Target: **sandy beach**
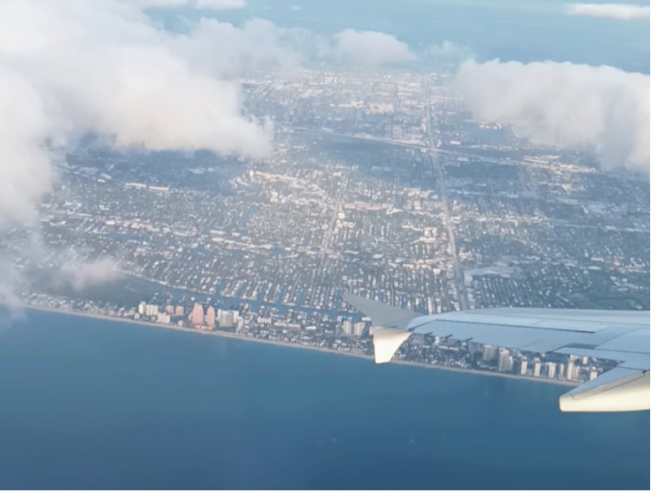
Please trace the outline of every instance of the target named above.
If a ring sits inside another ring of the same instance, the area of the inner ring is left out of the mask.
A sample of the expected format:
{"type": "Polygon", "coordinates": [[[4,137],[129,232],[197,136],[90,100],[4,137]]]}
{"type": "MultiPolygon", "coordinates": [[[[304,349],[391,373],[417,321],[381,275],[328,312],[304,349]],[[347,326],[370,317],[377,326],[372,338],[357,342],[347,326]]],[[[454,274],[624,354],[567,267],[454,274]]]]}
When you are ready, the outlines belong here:
{"type": "MultiPolygon", "coordinates": [[[[208,336],[214,336],[250,342],[309,350],[369,360],[373,361],[373,356],[339,351],[327,348],[270,340],[242,336],[234,333],[217,331],[205,331],[173,325],[142,321],[114,316],[103,315],[92,313],[51,308],[23,304],[17,305],[13,304],[12,308],[41,311],[103,320],[151,327],[162,329],[208,336]]],[[[497,377],[573,387],[578,386],[578,383],[566,381],[508,374],[429,364],[399,360],[395,360],[390,363],[429,369],[441,370],[493,377],[497,377]]]]}

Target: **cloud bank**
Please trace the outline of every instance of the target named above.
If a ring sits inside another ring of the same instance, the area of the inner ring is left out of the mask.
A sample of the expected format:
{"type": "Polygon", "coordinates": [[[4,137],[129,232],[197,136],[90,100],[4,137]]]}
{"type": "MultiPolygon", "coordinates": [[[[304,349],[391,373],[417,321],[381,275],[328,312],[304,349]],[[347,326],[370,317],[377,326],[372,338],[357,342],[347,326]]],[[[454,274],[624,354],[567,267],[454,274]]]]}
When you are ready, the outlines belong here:
{"type": "Polygon", "coordinates": [[[649,77],[638,73],[629,73],[607,66],[598,67],[565,63],[541,62],[525,64],[495,60],[484,63],[469,61],[462,64],[456,75],[456,85],[462,96],[466,98],[475,118],[513,126],[518,135],[540,145],[549,145],[567,148],[588,148],[595,152],[604,169],[625,169],[649,174],[650,119],[649,108],[649,77]]]}
{"type": "MultiPolygon", "coordinates": [[[[0,129],[0,222],[10,220],[21,222],[33,218],[35,202],[49,189],[52,181],[52,168],[45,142],[52,139],[64,139],[72,133],[95,132],[112,136],[118,145],[127,146],[137,145],[157,150],[170,149],[207,149],[222,154],[231,154],[254,158],[264,156],[270,149],[271,129],[253,118],[242,116],[239,83],[199,70],[179,47],[184,37],[158,30],[141,11],[123,2],[103,0],[89,2],[73,0],[7,0],[0,3],[0,117],[5,122],[0,129]]],[[[211,50],[202,52],[203,57],[218,56],[220,46],[213,46],[211,50]]]]}
{"type": "Polygon", "coordinates": [[[141,9],[166,8],[179,7],[188,5],[188,0],[117,0],[129,6],[141,9]]]}
{"type": "Polygon", "coordinates": [[[214,10],[218,11],[223,10],[234,10],[246,8],[247,4],[245,0],[195,0],[194,6],[199,9],[206,10],[214,10]]]}
{"type": "Polygon", "coordinates": [[[452,64],[456,65],[464,61],[474,58],[475,55],[469,47],[461,45],[445,40],[441,44],[428,46],[423,53],[423,58],[424,58],[431,62],[448,65],[452,64]]]}
{"type": "Polygon", "coordinates": [[[218,78],[232,80],[248,70],[261,70],[274,68],[291,69],[309,60],[322,58],[328,56],[329,48],[327,40],[312,34],[309,30],[294,28],[290,29],[280,28],[267,20],[255,19],[246,22],[240,27],[213,19],[204,18],[200,20],[192,31],[174,40],[175,50],[197,70],[218,78]]]}
{"type": "Polygon", "coordinates": [[[649,19],[651,10],[649,6],[643,6],[623,4],[572,4],[567,7],[567,14],[571,15],[604,18],[622,20],[649,19]]]}
{"type": "MultiPolygon", "coordinates": [[[[266,157],[272,144],[272,125],[243,114],[238,77],[249,70],[295,67],[307,61],[333,62],[348,65],[373,67],[416,59],[407,46],[390,35],[378,32],[346,30],[332,37],[317,36],[306,29],[283,29],[259,18],[238,26],[205,18],[182,34],[163,31],[144,14],[142,9],[186,6],[209,9],[241,8],[247,4],[240,0],[1,0],[0,7],[0,121],[0,231],[15,225],[38,228],[38,201],[50,191],[55,175],[50,148],[89,132],[106,136],[120,146],[136,146],[154,150],[177,149],[201,149],[250,158],[266,157]]],[[[89,265],[77,260],[60,272],[70,276],[73,285],[81,286],[111,277],[107,263],[89,265]]],[[[0,269],[12,272],[1,277],[0,298],[6,298],[21,281],[20,272],[7,263],[0,269]]]]}
{"type": "Polygon", "coordinates": [[[80,291],[95,286],[119,280],[123,277],[119,263],[107,257],[94,258],[88,250],[81,252],[73,247],[50,247],[44,243],[39,229],[21,229],[15,228],[0,241],[0,304],[19,305],[19,292],[30,291],[34,285],[45,291],[67,292],[71,290],[80,291]]]}
{"type": "MultiPolygon", "coordinates": [[[[181,0],[95,0],[91,2],[76,0],[5,0],[0,3],[0,118],[13,124],[0,127],[0,222],[34,220],[37,200],[49,190],[53,179],[52,167],[46,143],[53,140],[64,141],[71,135],[92,132],[113,137],[117,145],[145,147],[154,150],[177,149],[207,149],[217,153],[256,158],[264,157],[271,149],[272,129],[268,124],[242,114],[240,86],[235,78],[247,69],[296,66],[310,59],[372,68],[416,59],[406,44],[383,32],[345,30],[328,39],[303,29],[283,29],[265,20],[255,19],[239,27],[212,19],[203,19],[186,34],[174,34],[158,29],[140,9],[145,7],[178,5],[181,0]]],[[[206,0],[192,4],[231,7],[240,6],[240,0],[206,0]]]]}
{"type": "Polygon", "coordinates": [[[358,66],[371,67],[403,63],[416,60],[416,55],[411,51],[406,43],[400,41],[393,36],[382,32],[372,31],[358,31],[351,29],[346,29],[334,35],[332,53],[336,60],[358,66]]]}
{"type": "Polygon", "coordinates": [[[246,0],[116,0],[130,6],[141,9],[149,9],[162,8],[160,9],[179,7],[192,7],[203,10],[227,10],[242,9],[247,6],[246,0]]]}
{"type": "Polygon", "coordinates": [[[210,18],[202,18],[191,32],[175,39],[175,49],[198,70],[205,71],[219,78],[234,78],[246,71],[281,68],[287,70],[298,67],[308,62],[321,62],[350,67],[376,68],[411,61],[417,58],[409,49],[407,45],[391,35],[382,32],[345,30],[328,37],[315,34],[305,28],[282,28],[265,19],[255,19],[244,22],[241,27],[210,18]],[[215,56],[216,49],[224,46],[229,48],[219,51],[219,56],[215,56]]]}

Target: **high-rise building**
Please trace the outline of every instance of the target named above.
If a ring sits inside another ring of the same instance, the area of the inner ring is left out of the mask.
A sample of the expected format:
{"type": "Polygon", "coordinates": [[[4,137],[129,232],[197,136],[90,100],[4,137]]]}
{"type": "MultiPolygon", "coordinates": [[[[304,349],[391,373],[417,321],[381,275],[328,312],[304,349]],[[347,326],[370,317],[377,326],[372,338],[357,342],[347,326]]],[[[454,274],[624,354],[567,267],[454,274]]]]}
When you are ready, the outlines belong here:
{"type": "Polygon", "coordinates": [[[225,328],[230,328],[234,326],[236,322],[239,317],[239,313],[229,310],[223,310],[219,309],[217,312],[217,320],[220,327],[225,328]]]}
{"type": "Polygon", "coordinates": [[[497,351],[495,347],[490,345],[484,345],[483,349],[482,358],[485,361],[490,361],[495,359],[497,351]]]}
{"type": "Polygon", "coordinates": [[[580,377],[580,371],[581,367],[577,365],[575,365],[574,367],[573,365],[572,376],[572,380],[575,381],[579,381],[580,377]]]}
{"type": "Polygon", "coordinates": [[[212,329],[215,328],[215,322],[216,318],[214,306],[210,306],[207,308],[205,321],[207,326],[212,329]]]}
{"type": "Polygon", "coordinates": [[[174,309],[172,305],[171,304],[167,304],[165,308],[165,313],[170,314],[168,315],[173,315],[174,309]]]}
{"type": "Polygon", "coordinates": [[[151,304],[147,304],[145,307],[145,314],[148,316],[157,316],[159,312],[159,308],[158,305],[151,304]]]}
{"type": "Polygon", "coordinates": [[[597,368],[593,366],[594,367],[591,367],[589,375],[589,380],[591,381],[597,378],[598,377],[598,373],[597,368]]]}
{"type": "Polygon", "coordinates": [[[526,375],[528,366],[528,361],[526,357],[522,357],[521,361],[520,370],[520,375],[526,375]]]}
{"type": "Polygon", "coordinates": [[[351,335],[353,331],[353,324],[351,320],[347,319],[343,321],[342,325],[342,329],[343,333],[347,335],[351,335]]]}
{"type": "Polygon", "coordinates": [[[569,380],[574,380],[575,368],[574,362],[575,360],[575,356],[571,355],[570,354],[568,361],[566,372],[566,379],[569,380]]]}
{"type": "Polygon", "coordinates": [[[513,360],[508,349],[500,348],[498,352],[498,372],[509,372],[512,368],[512,362],[513,360]]]}
{"type": "Polygon", "coordinates": [[[547,365],[547,377],[551,379],[555,378],[556,372],[556,363],[552,362],[548,362],[547,365]]]}
{"type": "Polygon", "coordinates": [[[158,323],[169,324],[171,319],[171,318],[170,314],[162,312],[157,313],[157,320],[156,320],[158,323]]]}
{"type": "Polygon", "coordinates": [[[356,322],[353,327],[354,332],[353,330],[354,335],[360,337],[363,335],[366,324],[363,322],[356,322]]]}
{"type": "Polygon", "coordinates": [[[202,326],[204,323],[204,310],[202,304],[195,303],[192,311],[190,317],[191,324],[195,326],[202,326]]]}
{"type": "Polygon", "coordinates": [[[146,304],[143,300],[143,302],[140,302],[138,306],[138,312],[141,316],[146,314],[146,304]]]}
{"type": "Polygon", "coordinates": [[[565,365],[561,363],[558,366],[557,372],[558,378],[564,378],[565,376],[565,365]]]}
{"type": "Polygon", "coordinates": [[[175,316],[180,317],[184,316],[184,307],[180,305],[176,306],[174,314],[175,316]]]}
{"type": "Polygon", "coordinates": [[[534,361],[533,375],[536,377],[539,377],[541,373],[541,361],[539,358],[535,358],[534,361]]]}

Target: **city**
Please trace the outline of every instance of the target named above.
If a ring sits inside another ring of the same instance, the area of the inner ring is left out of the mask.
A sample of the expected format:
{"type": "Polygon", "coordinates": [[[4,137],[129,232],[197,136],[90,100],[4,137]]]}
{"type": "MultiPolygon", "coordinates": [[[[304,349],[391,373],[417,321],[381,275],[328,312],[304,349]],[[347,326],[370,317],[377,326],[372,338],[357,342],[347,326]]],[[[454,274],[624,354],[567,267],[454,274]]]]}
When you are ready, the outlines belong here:
{"type": "MultiPolygon", "coordinates": [[[[502,306],[649,310],[649,184],[633,175],[600,171],[589,153],[536,146],[522,141],[507,127],[473,120],[443,74],[335,72],[305,68],[297,75],[270,74],[245,80],[247,112],[273,120],[276,141],[272,157],[258,161],[218,156],[209,152],[153,152],[140,149],[115,149],[101,137],[88,136],[73,149],[59,152],[57,189],[41,203],[41,239],[54,263],[66,244],[89,260],[111,259],[123,276],[110,285],[76,291],[49,281],[18,293],[20,305],[108,316],[242,338],[302,346],[367,357],[372,353],[369,322],[340,299],[346,291],[422,313],[502,306]]],[[[396,354],[397,361],[499,374],[574,385],[594,378],[609,367],[607,362],[573,357],[555,358],[433,337],[413,337],[396,354]]],[[[28,238],[21,229],[13,229],[1,240],[2,253],[27,273],[33,269],[28,238]]]]}

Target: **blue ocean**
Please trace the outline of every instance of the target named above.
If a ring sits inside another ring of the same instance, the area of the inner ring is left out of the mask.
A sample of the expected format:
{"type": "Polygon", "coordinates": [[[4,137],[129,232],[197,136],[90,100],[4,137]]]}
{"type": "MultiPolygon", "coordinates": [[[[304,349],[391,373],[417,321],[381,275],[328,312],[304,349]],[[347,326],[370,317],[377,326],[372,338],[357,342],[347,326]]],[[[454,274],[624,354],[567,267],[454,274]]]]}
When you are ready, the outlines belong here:
{"type": "Polygon", "coordinates": [[[649,485],[649,413],[582,415],[559,413],[556,400],[566,387],[395,365],[376,366],[368,360],[65,315],[28,311],[25,317],[0,330],[0,488],[113,489],[204,489],[208,488],[359,489],[647,489],[649,485]]]}

